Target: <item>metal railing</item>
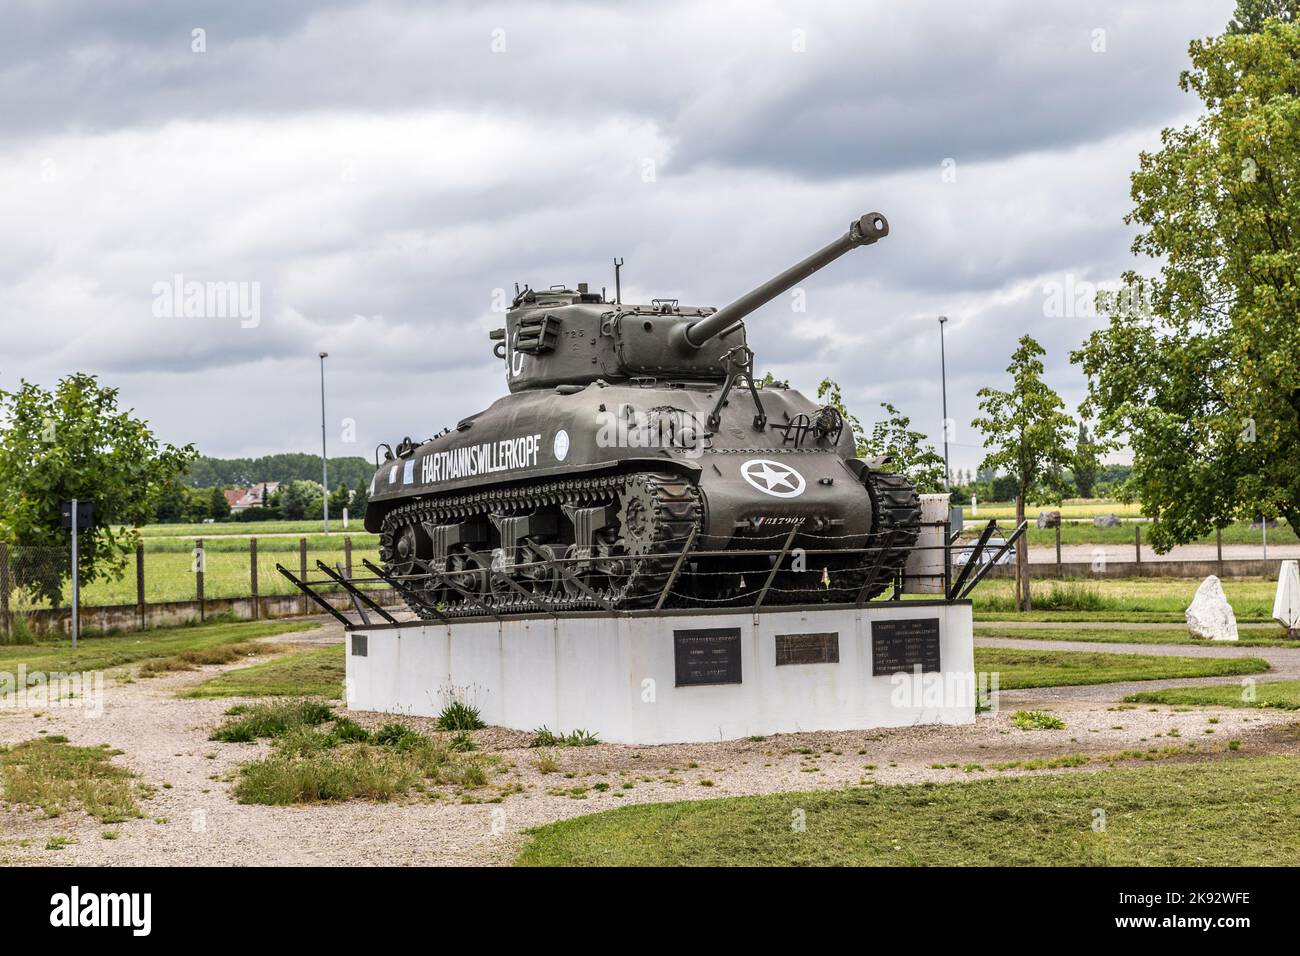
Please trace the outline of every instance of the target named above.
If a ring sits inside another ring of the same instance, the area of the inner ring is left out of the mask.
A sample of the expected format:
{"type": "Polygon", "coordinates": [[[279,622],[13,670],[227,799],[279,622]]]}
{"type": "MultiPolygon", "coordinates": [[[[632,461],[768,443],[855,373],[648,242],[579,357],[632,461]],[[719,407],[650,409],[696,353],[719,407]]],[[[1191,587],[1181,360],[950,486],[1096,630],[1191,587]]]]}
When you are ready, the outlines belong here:
{"type": "Polygon", "coordinates": [[[310,577],[303,566],[298,574],[278,563],[275,569],[315,604],[347,626],[372,625],[371,613],[388,625],[400,622],[365,592],[375,588],[392,588],[445,624],[452,619],[533,612],[558,615],[582,601],[609,612],[617,609],[614,599],[582,579],[582,571],[602,562],[634,562],[641,566],[665,566],[667,570],[639,572],[641,577],[661,581],[654,590],[639,592],[631,609],[661,611],[669,607],[705,607],[762,609],[774,593],[780,593],[782,605],[864,606],[879,589],[876,600],[901,601],[909,580],[943,580],[938,590],[928,592],[945,601],[964,601],[1025,534],[1027,523],[1022,521],[986,562],[990,540],[999,527],[996,520],[990,520],[973,546],[960,546],[965,558],[954,577],[953,549],[958,537],[947,523],[922,524],[939,540],[937,544],[916,544],[906,549],[907,556],[932,551],[942,551],[941,574],[908,574],[907,562],[892,568],[888,559],[895,554],[899,531],[846,536],[817,535],[794,528],[787,533],[753,541],[781,539],[778,547],[695,548],[706,535],[696,531],[660,544],[681,543],[681,548],[633,556],[548,557],[526,540],[520,547],[530,548],[537,559],[506,563],[468,549],[459,553],[476,563],[472,568],[442,569],[427,561],[412,559],[418,570],[400,575],[363,559],[367,575],[348,575],[317,560],[318,577],[310,577]],[[819,557],[836,559],[834,571],[827,562],[823,568],[820,588],[785,588],[777,586],[778,577],[795,551],[810,566],[819,557]],[[711,599],[678,588],[684,580],[740,573],[741,592],[711,599]],[[766,560],[769,567],[749,571],[700,569],[690,565],[719,559],[766,560]],[[554,570],[557,574],[546,593],[530,590],[516,576],[531,570],[554,570]],[[872,542],[857,547],[794,547],[796,540],[840,542],[857,538],[872,542]],[[329,593],[346,592],[357,618],[353,620],[327,600],[329,593]],[[429,602],[423,595],[440,591],[457,594],[465,602],[450,606],[429,602]],[[762,583],[754,589],[743,586],[745,573],[761,574],[762,583]],[[477,589],[463,585],[467,575],[481,581],[477,589]],[[567,586],[573,590],[566,598],[554,599],[567,586]],[[828,591],[846,599],[828,602],[828,591]],[[805,594],[807,601],[791,600],[805,594]]]}

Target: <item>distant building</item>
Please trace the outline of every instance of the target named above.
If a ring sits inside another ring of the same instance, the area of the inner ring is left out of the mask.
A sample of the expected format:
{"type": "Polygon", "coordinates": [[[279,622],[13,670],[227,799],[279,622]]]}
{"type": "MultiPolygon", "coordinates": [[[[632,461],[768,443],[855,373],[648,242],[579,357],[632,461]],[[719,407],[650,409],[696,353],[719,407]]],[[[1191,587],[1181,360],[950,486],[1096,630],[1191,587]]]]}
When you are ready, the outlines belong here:
{"type": "Polygon", "coordinates": [[[279,482],[263,482],[246,489],[231,489],[224,492],[231,505],[232,513],[239,513],[249,508],[261,506],[269,502],[270,498],[279,487],[279,482]]]}

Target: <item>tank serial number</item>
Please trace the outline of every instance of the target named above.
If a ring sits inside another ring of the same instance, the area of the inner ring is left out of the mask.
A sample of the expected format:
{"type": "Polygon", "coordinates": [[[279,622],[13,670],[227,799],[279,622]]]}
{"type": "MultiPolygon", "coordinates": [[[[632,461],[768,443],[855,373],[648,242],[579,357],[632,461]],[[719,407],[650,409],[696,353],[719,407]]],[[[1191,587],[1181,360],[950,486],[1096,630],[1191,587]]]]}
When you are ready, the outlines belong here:
{"type": "Polygon", "coordinates": [[[421,483],[426,484],[538,465],[541,434],[534,434],[516,438],[462,447],[424,455],[421,460],[421,483]]]}

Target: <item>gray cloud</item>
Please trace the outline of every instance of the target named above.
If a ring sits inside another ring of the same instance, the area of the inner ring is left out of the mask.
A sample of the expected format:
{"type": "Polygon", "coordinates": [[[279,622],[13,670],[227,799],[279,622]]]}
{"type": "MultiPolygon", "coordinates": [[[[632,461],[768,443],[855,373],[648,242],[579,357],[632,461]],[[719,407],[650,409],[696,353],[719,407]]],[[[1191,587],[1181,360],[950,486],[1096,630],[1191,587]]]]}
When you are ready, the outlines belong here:
{"type": "Polygon", "coordinates": [[[839,380],[865,420],[887,399],[936,437],[940,433],[936,314],[948,313],[949,409],[959,424],[954,466],[973,467],[979,455],[968,426],[979,386],[997,383],[1018,335],[1032,331],[1049,349],[1049,377],[1073,403],[1084,383],[1066,357],[1096,320],[1044,316],[1045,284],[1115,279],[1129,265],[1128,174],[1163,125],[1185,122],[1196,106],[1175,89],[1188,41],[1226,24],[1232,0],[1186,4],[1083,3],[1060,9],[1029,3],[966,4],[423,4],[385,3],[181,5],[66,3],[11,6],[0,18],[0,323],[5,331],[0,386],[88,369],[111,381],[173,441],[195,441],[209,454],[249,454],[317,445],[316,351],[330,351],[330,417],[356,419],[359,452],[407,433],[420,438],[487,404],[505,389],[501,366],[490,353],[494,293],[516,282],[612,285],[610,257],[624,255],[627,298],[672,297],[719,306],[841,232],[853,215],[877,207],[891,217],[892,236],[805,282],[806,313],[774,301],[749,323],[760,365],[810,392],[826,374],[839,380]],[[178,274],[195,281],[259,283],[262,315],[255,329],[235,318],[158,318],[152,289],[178,274]],[[207,30],[208,53],[190,52],[192,28],[207,30]],[[1106,52],[1092,52],[1093,29],[1105,29],[1106,52]],[[796,30],[806,30],[806,53],[792,50],[796,30]],[[496,29],[506,51],[491,52],[496,29]]]}

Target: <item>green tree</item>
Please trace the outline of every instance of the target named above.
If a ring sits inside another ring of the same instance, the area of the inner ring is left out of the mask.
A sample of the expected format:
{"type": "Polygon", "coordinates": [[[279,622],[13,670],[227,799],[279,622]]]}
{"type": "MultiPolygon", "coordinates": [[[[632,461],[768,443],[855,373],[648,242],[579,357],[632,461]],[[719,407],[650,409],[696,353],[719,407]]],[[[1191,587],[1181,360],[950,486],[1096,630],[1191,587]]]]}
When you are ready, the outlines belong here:
{"type": "Polygon", "coordinates": [[[827,378],[820,382],[817,392],[817,398],[838,411],[854,438],[854,443],[859,455],[863,454],[864,431],[859,420],[849,412],[843,398],[841,387],[831,379],[827,378]]]}
{"type": "Polygon", "coordinates": [[[915,485],[919,493],[935,493],[943,491],[944,477],[944,461],[922,433],[912,430],[909,417],[887,402],[880,403],[886,417],[873,425],[870,434],[866,433],[857,417],[848,412],[840,386],[828,377],[819,384],[817,397],[838,411],[853,434],[857,457],[867,458],[889,458],[893,467],[915,485]]]}
{"type": "Polygon", "coordinates": [[[153,520],[162,523],[177,523],[186,520],[188,502],[187,489],[181,478],[177,477],[166,483],[159,493],[155,509],[153,520]]]}
{"type": "Polygon", "coordinates": [[[218,521],[228,519],[231,514],[231,507],[222,488],[214,487],[209,494],[208,509],[208,516],[218,521]]]}
{"type": "Polygon", "coordinates": [[[1152,519],[1150,542],[1159,551],[1196,539],[1239,518],[1283,515],[1300,534],[1300,428],[1300,250],[1300,25],[1270,15],[1294,8],[1294,3],[1242,3],[1229,33],[1190,44],[1191,68],[1182,74],[1179,86],[1201,98],[1206,112],[1190,127],[1163,130],[1160,150],[1140,156],[1131,191],[1135,204],[1126,221],[1141,228],[1132,250],[1161,264],[1154,279],[1127,273],[1126,286],[1140,295],[1098,297],[1109,319],[1073,356],[1089,377],[1088,404],[1103,437],[1126,440],[1134,459],[1126,487],[1152,519]]]}
{"type": "MultiPolygon", "coordinates": [[[[72,498],[95,503],[96,521],[80,538],[79,573],[84,582],[122,575],[139,536],[135,528],[151,520],[166,490],[184,472],[196,454],[192,446],[177,447],[159,442],[145,421],[118,407],[118,389],[101,386],[94,376],[80,373],[63,378],[52,392],[24,380],[16,391],[0,390],[0,538],[19,546],[67,549],[70,533],[60,527],[60,503],[72,498]]],[[[64,578],[70,569],[50,562],[19,562],[13,569],[19,583],[53,604],[60,604],[64,578]]]]}
{"type": "MultiPolygon", "coordinates": [[[[981,415],[971,422],[982,434],[987,452],[982,467],[1004,471],[1016,481],[1016,526],[1024,521],[1027,500],[1032,497],[1039,502],[1059,502],[1067,490],[1064,473],[1071,461],[1070,436],[1075,423],[1064,411],[1064,402],[1043,380],[1045,351],[1030,335],[1020,338],[1007,370],[1013,377],[1010,391],[982,388],[977,393],[981,415]]],[[[1029,590],[1027,549],[1023,539],[1017,549],[1016,589],[1019,605],[1024,611],[1032,608],[1029,590]]]]}
{"type": "Polygon", "coordinates": [[[912,482],[921,494],[943,492],[945,467],[943,458],[926,439],[924,434],[910,429],[910,419],[889,403],[881,402],[886,417],[872,426],[871,433],[859,442],[859,455],[863,457],[888,457],[895,468],[912,482]]]}
{"type": "Polygon", "coordinates": [[[353,494],[349,508],[350,517],[359,520],[363,519],[368,503],[368,485],[364,483],[359,485],[353,494]]]}
{"type": "Polygon", "coordinates": [[[1233,18],[1228,25],[1228,33],[1235,34],[1261,32],[1269,19],[1277,19],[1290,22],[1294,22],[1300,19],[1297,15],[1300,11],[1300,0],[1239,0],[1233,18]]]}
{"type": "Polygon", "coordinates": [[[347,483],[341,483],[330,491],[329,502],[329,513],[331,518],[341,518],[345,508],[348,508],[351,498],[347,483]]]}
{"type": "Polygon", "coordinates": [[[1100,466],[1098,447],[1092,440],[1085,422],[1080,419],[1072,461],[1072,470],[1075,487],[1080,498],[1093,498],[1100,466]]]}
{"type": "Polygon", "coordinates": [[[322,489],[319,482],[307,480],[295,480],[281,486],[274,497],[278,499],[278,504],[284,517],[291,520],[301,520],[307,517],[319,517],[321,513],[322,489]]]}

